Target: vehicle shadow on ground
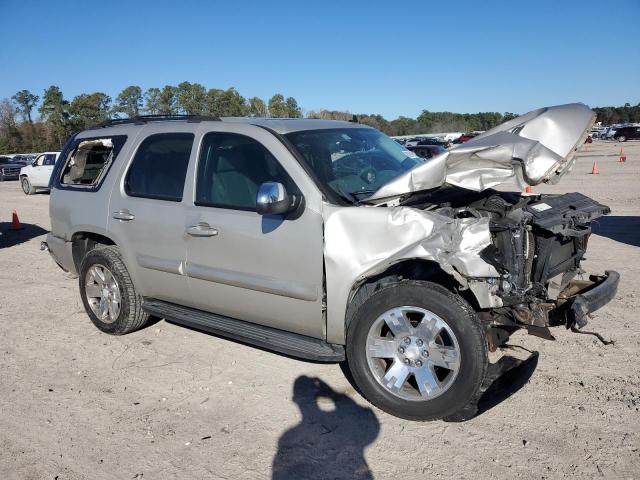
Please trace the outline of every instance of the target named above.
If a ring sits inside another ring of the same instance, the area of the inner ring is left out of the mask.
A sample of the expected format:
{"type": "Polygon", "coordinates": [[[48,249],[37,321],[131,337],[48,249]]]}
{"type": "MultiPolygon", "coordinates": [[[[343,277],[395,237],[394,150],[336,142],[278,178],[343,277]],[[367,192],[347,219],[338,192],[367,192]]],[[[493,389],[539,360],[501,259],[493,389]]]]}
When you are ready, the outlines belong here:
{"type": "Polygon", "coordinates": [[[592,222],[592,230],[594,234],[608,238],[623,243],[634,246],[640,246],[640,216],[604,216],[592,222]]]}
{"type": "Polygon", "coordinates": [[[360,406],[347,396],[337,392],[320,379],[300,375],[296,380],[293,387],[293,400],[298,406],[302,415],[301,422],[284,433],[279,439],[277,452],[273,460],[272,479],[372,479],[373,476],[364,457],[364,449],[376,439],[380,430],[380,424],[372,409],[360,406]]]}
{"type": "Polygon", "coordinates": [[[478,416],[495,407],[513,395],[528,383],[538,364],[539,352],[532,352],[526,359],[522,360],[509,356],[504,356],[495,363],[490,365],[486,376],[481,388],[481,394],[477,401],[468,406],[464,411],[457,415],[444,420],[450,422],[460,422],[469,420],[478,416]]]}
{"type": "Polygon", "coordinates": [[[22,229],[18,230],[11,230],[11,222],[0,222],[0,249],[7,248],[26,242],[35,237],[48,233],[48,231],[38,225],[32,224],[21,224],[22,229]]]}

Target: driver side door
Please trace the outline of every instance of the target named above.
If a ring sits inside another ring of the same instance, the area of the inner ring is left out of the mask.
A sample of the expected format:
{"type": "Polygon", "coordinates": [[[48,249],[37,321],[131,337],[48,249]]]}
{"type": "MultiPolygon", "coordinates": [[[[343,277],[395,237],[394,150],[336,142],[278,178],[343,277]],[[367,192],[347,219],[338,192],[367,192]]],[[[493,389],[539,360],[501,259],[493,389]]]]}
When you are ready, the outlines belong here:
{"type": "Polygon", "coordinates": [[[272,149],[278,141],[270,133],[255,127],[251,135],[238,133],[239,125],[235,132],[206,132],[202,138],[198,161],[193,205],[188,207],[186,217],[191,228],[187,230],[187,272],[191,302],[196,308],[230,317],[318,338],[325,339],[325,325],[322,313],[323,291],[323,226],[321,214],[311,208],[305,208],[293,215],[259,215],[256,210],[256,193],[261,184],[267,182],[280,182],[291,193],[300,191],[272,149]]]}

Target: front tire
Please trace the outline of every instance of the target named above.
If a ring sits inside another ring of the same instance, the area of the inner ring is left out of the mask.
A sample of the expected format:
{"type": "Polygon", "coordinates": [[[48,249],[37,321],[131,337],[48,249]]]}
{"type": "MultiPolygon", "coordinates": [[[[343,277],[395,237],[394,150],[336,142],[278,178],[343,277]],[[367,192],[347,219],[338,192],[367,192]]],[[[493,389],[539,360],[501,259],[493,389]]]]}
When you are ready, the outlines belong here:
{"type": "Polygon", "coordinates": [[[623,135],[619,137],[618,136],[618,140],[621,142],[626,142],[627,140],[626,136],[623,135]]]}
{"type": "Polygon", "coordinates": [[[36,188],[31,185],[29,180],[26,176],[21,178],[21,184],[23,191],[26,195],[31,195],[35,194],[36,190],[36,188]]]}
{"type": "Polygon", "coordinates": [[[459,296],[434,283],[421,281],[400,281],[380,286],[373,291],[365,289],[363,296],[359,293],[354,299],[347,329],[347,361],[354,382],[363,395],[375,406],[393,415],[410,420],[432,420],[455,416],[476,400],[488,366],[487,344],[484,331],[471,307],[459,296]]]}
{"type": "Polygon", "coordinates": [[[80,292],[85,309],[95,326],[103,332],[115,335],[121,335],[140,329],[147,323],[149,315],[142,310],[142,298],[136,291],[130,276],[117,247],[113,246],[103,246],[89,251],[85,257],[80,268],[79,281],[80,292]]]}

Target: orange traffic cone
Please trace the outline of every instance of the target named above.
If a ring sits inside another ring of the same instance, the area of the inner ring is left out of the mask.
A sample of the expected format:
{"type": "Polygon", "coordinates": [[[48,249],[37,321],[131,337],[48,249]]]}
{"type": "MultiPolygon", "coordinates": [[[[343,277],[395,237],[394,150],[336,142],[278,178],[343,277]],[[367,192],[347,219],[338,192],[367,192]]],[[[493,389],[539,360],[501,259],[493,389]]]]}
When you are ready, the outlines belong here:
{"type": "Polygon", "coordinates": [[[599,170],[596,161],[594,161],[592,168],[591,174],[599,174],[599,170]]]}
{"type": "Polygon", "coordinates": [[[12,223],[10,229],[11,230],[19,230],[23,228],[19,220],[16,210],[14,208],[12,215],[12,223]]]}
{"type": "Polygon", "coordinates": [[[525,191],[525,193],[533,193],[532,187],[530,186],[526,186],[525,191]]]}
{"type": "Polygon", "coordinates": [[[626,157],[624,153],[623,147],[621,147],[620,151],[619,162],[623,163],[626,162],[626,157]]]}

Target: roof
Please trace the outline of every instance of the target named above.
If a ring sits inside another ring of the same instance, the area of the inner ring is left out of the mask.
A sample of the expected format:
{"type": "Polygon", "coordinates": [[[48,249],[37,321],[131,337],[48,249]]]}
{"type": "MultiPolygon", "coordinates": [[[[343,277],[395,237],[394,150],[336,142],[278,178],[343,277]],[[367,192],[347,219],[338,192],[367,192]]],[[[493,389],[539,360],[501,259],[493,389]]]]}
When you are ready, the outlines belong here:
{"type": "Polygon", "coordinates": [[[111,120],[87,129],[92,130],[117,127],[120,128],[135,128],[148,123],[154,122],[187,122],[191,123],[210,122],[241,123],[260,126],[269,128],[280,134],[285,134],[298,131],[322,129],[343,128],[371,128],[357,123],[335,120],[297,118],[272,118],[250,117],[218,117],[183,115],[154,115],[152,116],[142,116],[130,119],[117,119],[111,120]]]}
{"type": "Polygon", "coordinates": [[[361,124],[346,121],[318,119],[298,118],[268,118],[246,117],[223,117],[220,121],[229,122],[245,123],[267,127],[281,134],[285,134],[298,131],[321,129],[344,128],[371,128],[361,124]]]}

